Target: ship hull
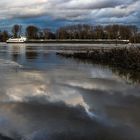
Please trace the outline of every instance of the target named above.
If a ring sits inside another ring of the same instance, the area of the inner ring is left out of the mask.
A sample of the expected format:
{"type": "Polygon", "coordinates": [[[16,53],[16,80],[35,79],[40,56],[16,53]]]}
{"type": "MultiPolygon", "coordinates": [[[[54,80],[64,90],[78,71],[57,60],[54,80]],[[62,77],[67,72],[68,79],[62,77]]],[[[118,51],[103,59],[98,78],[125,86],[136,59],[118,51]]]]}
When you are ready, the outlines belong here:
{"type": "Polygon", "coordinates": [[[17,43],[19,44],[24,43],[28,43],[26,41],[22,42],[20,42],[16,41],[18,42],[8,41],[5,43],[11,44],[9,43],[13,44],[17,44],[17,43]]]}

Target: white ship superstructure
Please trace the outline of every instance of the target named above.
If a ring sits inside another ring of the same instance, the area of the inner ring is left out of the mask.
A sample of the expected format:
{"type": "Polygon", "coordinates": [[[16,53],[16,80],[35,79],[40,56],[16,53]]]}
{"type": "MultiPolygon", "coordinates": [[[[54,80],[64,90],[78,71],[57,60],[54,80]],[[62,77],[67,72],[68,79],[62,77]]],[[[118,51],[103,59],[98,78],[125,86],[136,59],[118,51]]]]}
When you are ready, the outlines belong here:
{"type": "Polygon", "coordinates": [[[10,38],[5,42],[10,43],[23,43],[27,41],[27,38],[25,37],[22,37],[18,38],[10,38]]]}

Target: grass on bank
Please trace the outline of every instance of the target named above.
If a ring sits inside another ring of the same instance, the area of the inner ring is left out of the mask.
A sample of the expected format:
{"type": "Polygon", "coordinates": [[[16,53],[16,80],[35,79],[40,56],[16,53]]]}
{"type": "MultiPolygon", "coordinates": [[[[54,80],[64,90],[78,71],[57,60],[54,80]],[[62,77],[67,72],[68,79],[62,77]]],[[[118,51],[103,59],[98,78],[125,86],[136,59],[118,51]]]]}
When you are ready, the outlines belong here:
{"type": "Polygon", "coordinates": [[[66,52],[61,53],[57,53],[57,55],[58,55],[69,58],[74,58],[82,60],[87,61],[98,64],[109,65],[113,66],[114,67],[120,68],[128,70],[131,70],[140,71],[140,48],[136,47],[130,47],[128,48],[114,48],[107,50],[101,49],[103,48],[96,50],[96,49],[91,51],[81,52],[65,53],[66,52]]]}

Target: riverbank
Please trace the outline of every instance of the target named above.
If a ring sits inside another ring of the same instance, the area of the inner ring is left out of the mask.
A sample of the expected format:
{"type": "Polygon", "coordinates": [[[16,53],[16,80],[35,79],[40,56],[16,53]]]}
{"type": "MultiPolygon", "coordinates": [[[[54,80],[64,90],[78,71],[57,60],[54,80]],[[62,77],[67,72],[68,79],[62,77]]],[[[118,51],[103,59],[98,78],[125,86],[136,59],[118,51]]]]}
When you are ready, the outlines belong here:
{"type": "Polygon", "coordinates": [[[131,70],[140,71],[140,48],[136,47],[132,47],[126,48],[128,47],[122,48],[118,47],[118,48],[105,49],[101,48],[92,50],[93,51],[77,52],[58,52],[57,55],[62,56],[68,58],[73,58],[98,64],[109,65],[113,66],[114,67],[120,68],[128,70],[131,70]]]}
{"type": "MultiPolygon", "coordinates": [[[[32,39],[31,41],[31,39],[24,42],[25,43],[47,43],[62,44],[68,43],[75,44],[81,44],[79,43],[84,44],[128,44],[129,42],[129,40],[123,40],[111,39],[113,40],[109,39],[61,39],[63,40],[59,39],[49,39],[45,40],[37,39],[38,40],[32,39]]],[[[19,43],[17,42],[12,42],[15,43],[19,43]]],[[[11,41],[10,43],[12,43],[11,41]]]]}

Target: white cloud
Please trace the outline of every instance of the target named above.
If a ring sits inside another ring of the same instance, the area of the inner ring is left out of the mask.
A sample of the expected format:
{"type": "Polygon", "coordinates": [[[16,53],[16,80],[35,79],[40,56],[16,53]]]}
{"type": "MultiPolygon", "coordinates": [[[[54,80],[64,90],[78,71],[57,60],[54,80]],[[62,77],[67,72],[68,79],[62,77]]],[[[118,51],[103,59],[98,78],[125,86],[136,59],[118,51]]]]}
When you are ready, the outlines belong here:
{"type": "Polygon", "coordinates": [[[126,0],[128,1],[120,0],[113,0],[115,1],[109,0],[59,0],[23,0],[12,0],[14,1],[6,0],[1,0],[0,7],[0,19],[19,18],[26,18],[37,16],[46,15],[50,16],[55,19],[64,19],[73,21],[74,20],[90,20],[92,19],[97,21],[101,21],[102,19],[106,19],[107,22],[111,19],[115,19],[116,18],[120,22],[123,18],[137,16],[135,19],[138,19],[140,12],[139,8],[140,2],[139,0],[126,0]]]}

